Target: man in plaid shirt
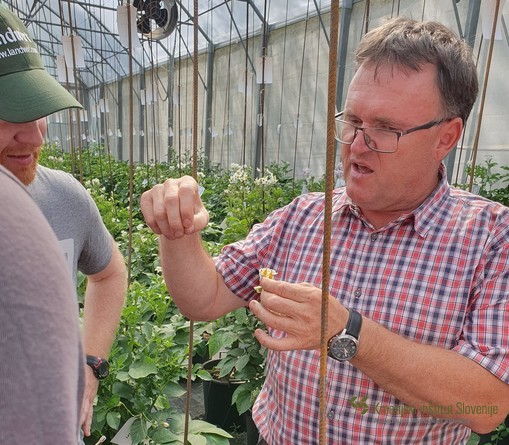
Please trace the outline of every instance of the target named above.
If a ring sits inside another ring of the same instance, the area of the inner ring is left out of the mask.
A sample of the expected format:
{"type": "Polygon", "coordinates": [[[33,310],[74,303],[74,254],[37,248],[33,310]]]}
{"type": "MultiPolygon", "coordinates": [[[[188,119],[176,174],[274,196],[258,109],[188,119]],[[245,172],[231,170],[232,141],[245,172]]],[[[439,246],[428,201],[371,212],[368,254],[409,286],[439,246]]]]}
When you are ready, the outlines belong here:
{"type": "MultiPolygon", "coordinates": [[[[344,110],[336,117],[336,136],[340,143],[346,186],[335,191],[333,198],[330,289],[328,322],[329,354],[327,370],[327,435],[329,444],[466,444],[471,431],[488,432],[497,427],[509,411],[509,208],[449,186],[443,161],[459,139],[478,92],[476,70],[469,46],[441,24],[396,18],[365,35],[356,53],[358,69],[350,86],[344,110]]],[[[214,319],[245,304],[269,329],[254,334],[269,349],[266,382],[252,413],[264,443],[272,445],[317,444],[319,424],[319,364],[324,194],[307,194],[269,216],[264,222],[255,226],[245,240],[226,247],[214,260],[203,250],[199,233],[208,223],[208,214],[200,199],[196,182],[190,177],[166,181],[142,195],[142,207],[147,223],[160,237],[162,265],[168,289],[184,315],[194,319],[214,319]],[[277,270],[276,280],[257,278],[261,267],[277,270]],[[259,283],[264,290],[258,295],[253,288],[259,283]]]]}

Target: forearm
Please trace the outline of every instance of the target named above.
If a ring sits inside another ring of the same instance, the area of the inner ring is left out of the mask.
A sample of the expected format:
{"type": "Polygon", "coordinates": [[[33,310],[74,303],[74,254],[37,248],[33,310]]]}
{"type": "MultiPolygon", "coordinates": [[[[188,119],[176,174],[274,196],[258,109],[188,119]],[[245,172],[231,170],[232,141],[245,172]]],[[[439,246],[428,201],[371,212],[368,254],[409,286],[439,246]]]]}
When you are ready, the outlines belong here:
{"type": "Polygon", "coordinates": [[[115,245],[111,261],[104,271],[88,277],[87,288],[85,294],[85,301],[83,321],[83,334],[85,353],[107,358],[114,340],[124,305],[127,286],[127,279],[126,270],[123,258],[115,245]]]}
{"type": "Polygon", "coordinates": [[[509,409],[509,386],[501,381],[475,362],[455,352],[432,346],[416,343],[390,332],[378,324],[365,318],[361,332],[361,345],[358,355],[352,360],[352,364],[362,371],[388,392],[408,405],[434,417],[453,419],[466,425],[477,432],[488,432],[494,429],[505,417],[509,409]]]}
{"type": "Polygon", "coordinates": [[[203,247],[201,238],[198,232],[175,240],[170,240],[164,236],[160,236],[160,258],[166,285],[171,296],[183,314],[187,317],[194,320],[213,320],[235,309],[244,305],[243,301],[235,296],[225,285],[221,276],[216,270],[213,260],[203,247]]]}

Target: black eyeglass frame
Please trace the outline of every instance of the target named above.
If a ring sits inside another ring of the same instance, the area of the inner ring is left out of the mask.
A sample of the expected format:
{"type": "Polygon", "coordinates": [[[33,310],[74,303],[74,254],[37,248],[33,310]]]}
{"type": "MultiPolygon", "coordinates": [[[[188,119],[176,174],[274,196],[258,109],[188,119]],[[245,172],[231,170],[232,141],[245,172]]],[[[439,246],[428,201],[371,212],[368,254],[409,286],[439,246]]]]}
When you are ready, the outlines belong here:
{"type": "Polygon", "coordinates": [[[344,114],[344,110],[335,114],[335,120],[350,125],[356,129],[351,142],[345,142],[339,139],[339,135],[335,133],[335,138],[341,143],[347,145],[351,145],[354,141],[359,131],[363,131],[363,137],[367,147],[373,151],[381,153],[392,153],[396,152],[398,147],[400,138],[408,134],[421,130],[428,129],[441,124],[446,121],[451,120],[446,118],[438,120],[433,120],[425,124],[410,128],[410,129],[399,131],[395,130],[391,130],[373,127],[359,127],[350,122],[338,118],[340,118],[344,114]],[[365,130],[375,130],[393,133],[397,136],[396,148],[392,151],[374,148],[370,147],[370,139],[366,136],[365,130]]]}

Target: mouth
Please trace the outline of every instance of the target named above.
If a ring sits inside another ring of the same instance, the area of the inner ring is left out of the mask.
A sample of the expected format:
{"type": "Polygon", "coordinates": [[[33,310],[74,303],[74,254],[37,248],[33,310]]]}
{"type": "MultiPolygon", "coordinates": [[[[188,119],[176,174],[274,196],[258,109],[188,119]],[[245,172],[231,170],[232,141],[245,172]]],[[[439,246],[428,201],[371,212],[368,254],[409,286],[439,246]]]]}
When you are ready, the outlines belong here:
{"type": "Polygon", "coordinates": [[[29,154],[24,154],[18,155],[10,154],[5,157],[10,161],[19,165],[27,165],[31,164],[33,159],[33,155],[31,153],[29,154]]]}
{"type": "Polygon", "coordinates": [[[366,166],[361,164],[356,163],[352,163],[352,168],[356,173],[361,174],[369,174],[373,173],[373,170],[366,166]]]}

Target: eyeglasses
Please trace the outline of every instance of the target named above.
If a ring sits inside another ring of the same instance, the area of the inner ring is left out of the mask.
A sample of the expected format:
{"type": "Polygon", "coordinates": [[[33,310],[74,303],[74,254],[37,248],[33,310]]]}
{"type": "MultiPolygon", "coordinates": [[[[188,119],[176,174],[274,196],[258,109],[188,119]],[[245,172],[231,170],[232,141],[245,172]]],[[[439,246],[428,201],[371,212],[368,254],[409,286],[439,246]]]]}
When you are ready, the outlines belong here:
{"type": "Polygon", "coordinates": [[[355,139],[359,131],[363,131],[364,140],[368,148],[375,152],[386,153],[395,153],[398,147],[399,139],[405,135],[412,133],[416,131],[428,129],[441,124],[448,119],[434,120],[425,124],[401,131],[391,130],[376,128],[365,128],[357,126],[347,121],[340,119],[344,113],[343,111],[335,115],[335,138],[340,142],[347,145],[351,145],[355,139]]]}

